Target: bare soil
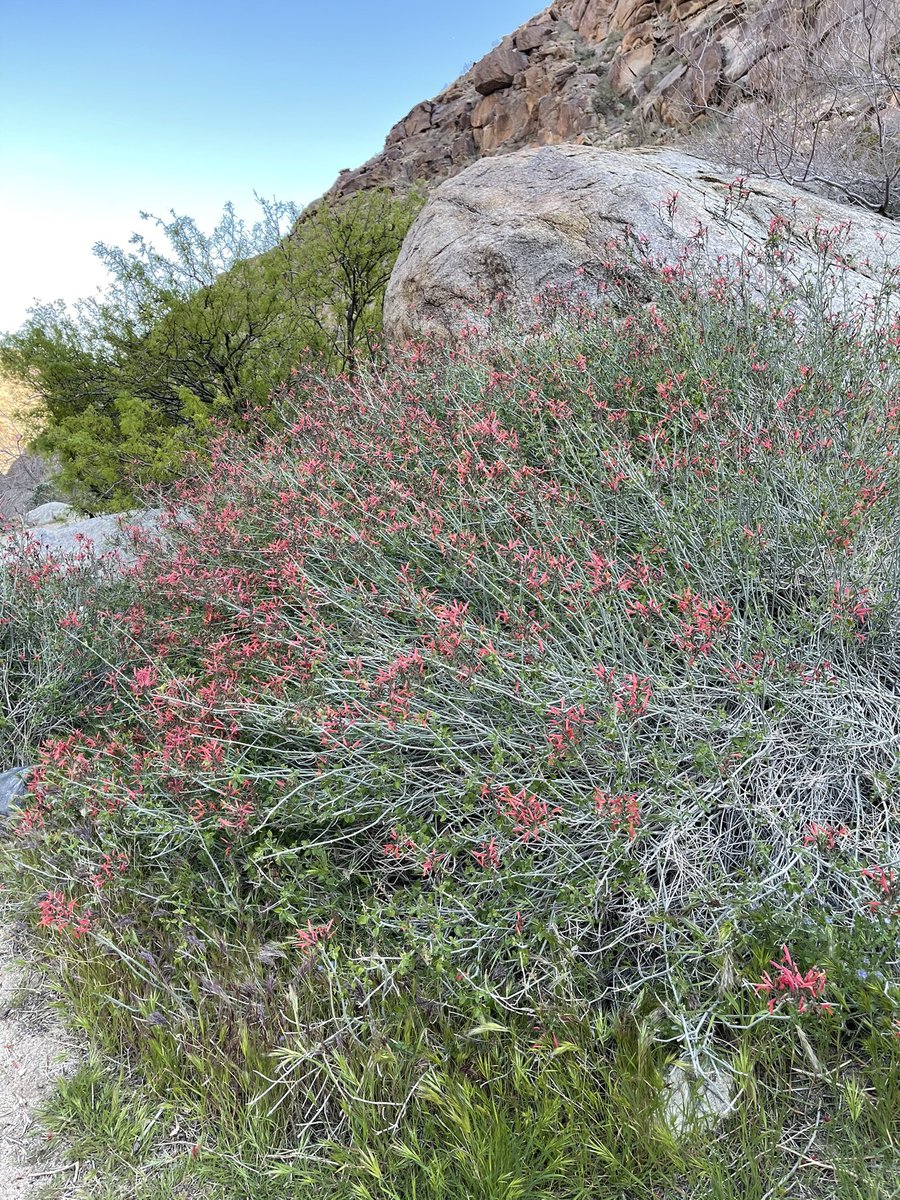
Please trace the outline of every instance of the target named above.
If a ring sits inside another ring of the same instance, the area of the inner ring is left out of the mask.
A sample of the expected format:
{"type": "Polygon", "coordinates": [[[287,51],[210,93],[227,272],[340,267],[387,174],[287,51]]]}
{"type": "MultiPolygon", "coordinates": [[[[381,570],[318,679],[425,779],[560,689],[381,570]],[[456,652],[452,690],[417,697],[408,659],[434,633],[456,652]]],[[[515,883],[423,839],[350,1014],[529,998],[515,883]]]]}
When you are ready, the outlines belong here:
{"type": "Polygon", "coordinates": [[[51,1092],[54,1080],[62,1074],[75,1058],[71,1042],[58,1022],[29,986],[28,973],[16,960],[16,949],[8,933],[0,931],[0,1199],[5,1200],[37,1200],[40,1191],[68,1171],[48,1158],[45,1138],[36,1122],[36,1112],[51,1092]]]}

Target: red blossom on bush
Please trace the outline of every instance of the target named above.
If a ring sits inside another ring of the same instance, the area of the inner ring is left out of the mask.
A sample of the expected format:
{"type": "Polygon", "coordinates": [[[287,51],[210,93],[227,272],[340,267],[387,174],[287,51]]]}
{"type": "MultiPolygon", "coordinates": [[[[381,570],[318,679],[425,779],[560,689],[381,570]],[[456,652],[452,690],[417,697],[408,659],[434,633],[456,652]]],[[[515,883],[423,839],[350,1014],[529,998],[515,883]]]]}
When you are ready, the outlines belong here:
{"type": "Polygon", "coordinates": [[[616,794],[597,788],[593,795],[595,811],[607,817],[614,832],[623,827],[627,831],[629,840],[634,840],[641,821],[640,807],[636,793],[616,794]]]}
{"type": "Polygon", "coordinates": [[[618,678],[616,668],[609,668],[602,664],[597,664],[592,669],[593,673],[600,682],[605,684],[613,703],[616,713],[632,717],[639,717],[646,714],[652,694],[652,687],[649,677],[640,677],[632,672],[618,678]]]}
{"type": "Polygon", "coordinates": [[[872,610],[872,606],[867,587],[854,591],[847,585],[842,586],[839,581],[834,581],[830,603],[833,624],[848,624],[855,633],[856,641],[865,640],[865,634],[861,631],[866,625],[872,610]]]}
{"type": "Polygon", "coordinates": [[[335,922],[332,917],[328,922],[314,925],[308,920],[306,927],[298,930],[296,936],[296,945],[303,955],[307,956],[313,953],[318,945],[328,941],[333,937],[335,922]]]}
{"type": "Polygon", "coordinates": [[[775,972],[774,976],[764,971],[761,981],[754,984],[757,993],[768,996],[767,1005],[769,1012],[773,1012],[777,1004],[786,1001],[794,1003],[801,1014],[812,1006],[821,1011],[830,1011],[832,1005],[820,1002],[827,983],[826,973],[814,967],[802,973],[795,963],[788,948],[784,944],[780,961],[770,961],[775,972]]]}
{"type": "Polygon", "coordinates": [[[892,907],[900,898],[900,883],[897,879],[895,871],[877,864],[863,869],[860,873],[862,878],[868,880],[873,885],[877,895],[866,903],[867,910],[873,914],[877,913],[893,917],[900,915],[900,906],[892,907]]]}
{"type": "Polygon", "coordinates": [[[111,855],[106,853],[95,871],[91,874],[90,881],[97,890],[102,890],[106,883],[116,875],[124,874],[129,865],[129,858],[124,852],[117,852],[111,855]]]}
{"type": "Polygon", "coordinates": [[[804,846],[816,845],[820,849],[832,850],[836,847],[838,840],[845,838],[849,835],[849,829],[845,826],[838,827],[828,824],[823,826],[814,822],[807,826],[803,841],[804,846]]]}
{"type": "Polygon", "coordinates": [[[733,608],[720,597],[705,601],[690,588],[686,588],[683,592],[672,597],[676,601],[678,610],[682,615],[679,632],[674,637],[675,645],[688,653],[692,662],[701,654],[708,654],[724,633],[732,618],[733,608]]]}
{"type": "Polygon", "coordinates": [[[513,830],[522,842],[537,841],[552,819],[562,811],[557,807],[552,809],[546,801],[539,800],[537,796],[523,788],[515,794],[508,786],[504,785],[498,789],[496,800],[499,813],[513,822],[513,830]]]}
{"type": "Polygon", "coordinates": [[[77,911],[78,905],[74,899],[67,901],[62,892],[48,891],[45,897],[38,904],[40,915],[39,926],[59,931],[70,931],[73,937],[78,938],[91,929],[91,911],[86,909],[79,915],[77,911]]]}
{"type": "Polygon", "coordinates": [[[484,843],[480,849],[472,852],[472,856],[478,865],[483,868],[495,870],[500,866],[500,855],[496,844],[496,840],[493,836],[488,842],[484,843]]]}
{"type": "Polygon", "coordinates": [[[547,741],[551,751],[548,761],[552,764],[564,758],[577,747],[585,730],[589,723],[584,704],[570,705],[561,699],[558,704],[549,707],[549,730],[547,734],[547,741]]]}

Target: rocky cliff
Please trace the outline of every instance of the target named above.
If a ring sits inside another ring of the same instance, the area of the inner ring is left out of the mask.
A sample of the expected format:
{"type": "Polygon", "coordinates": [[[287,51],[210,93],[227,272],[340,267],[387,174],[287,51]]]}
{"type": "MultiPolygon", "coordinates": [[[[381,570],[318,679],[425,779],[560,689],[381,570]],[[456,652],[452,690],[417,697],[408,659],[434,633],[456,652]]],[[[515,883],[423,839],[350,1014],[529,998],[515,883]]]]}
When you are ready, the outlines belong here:
{"type": "MultiPolygon", "coordinates": [[[[512,33],[441,94],[418,105],[389,131],[383,151],[360,168],[343,172],[330,194],[342,197],[362,188],[420,180],[430,182],[446,178],[484,156],[532,145],[560,143],[624,146],[659,140],[666,130],[685,130],[704,112],[729,113],[740,122],[741,108],[765,103],[773,87],[789,85],[793,75],[813,62],[825,67],[848,53],[848,29],[859,43],[860,0],[563,0],[559,0],[512,33]]],[[[854,48],[863,64],[874,39],[877,53],[883,55],[885,39],[900,29],[900,0],[866,0],[877,14],[876,28],[854,48]]],[[[893,95],[882,88],[876,103],[899,110],[900,84],[893,95]]]]}

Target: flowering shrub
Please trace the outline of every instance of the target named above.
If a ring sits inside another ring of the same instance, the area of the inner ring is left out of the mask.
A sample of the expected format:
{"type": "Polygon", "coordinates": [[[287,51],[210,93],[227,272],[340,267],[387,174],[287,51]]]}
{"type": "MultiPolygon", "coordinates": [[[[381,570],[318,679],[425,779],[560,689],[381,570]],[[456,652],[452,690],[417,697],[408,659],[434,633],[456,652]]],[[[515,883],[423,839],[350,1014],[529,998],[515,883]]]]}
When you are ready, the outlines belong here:
{"type": "Polygon", "coordinates": [[[50,890],[38,905],[40,916],[39,927],[60,931],[68,930],[77,938],[88,932],[91,924],[90,911],[86,910],[80,914],[77,913],[77,901],[73,899],[67,901],[62,893],[50,890]]]}
{"type": "Polygon", "coordinates": [[[284,1035],[285,992],[297,974],[326,988],[340,969],[366,995],[414,973],[421,1000],[513,1011],[628,1003],[648,994],[680,1013],[697,1001],[739,1013],[773,943],[822,968],[801,971],[787,951],[757,985],[773,1008],[821,1006],[826,971],[837,1020],[869,1019],[889,1033],[898,1007],[898,945],[871,908],[896,903],[900,590],[900,326],[892,319],[821,317],[803,326],[789,289],[757,312],[717,281],[712,294],[679,267],[662,275],[656,304],[621,313],[557,297],[526,335],[466,333],[454,346],[407,346],[351,383],[296,373],[277,399],[283,427],[260,430],[253,446],[225,434],[171,501],[166,528],[117,582],[25,555],[7,565],[3,635],[7,677],[27,690],[26,646],[69,656],[67,701],[54,720],[48,698],[26,741],[38,764],[17,829],[19,866],[40,896],[91,908],[91,929],[110,987],[147,1000],[173,993],[172,1014],[192,1011],[201,978],[223,1027],[243,1028],[251,995],[256,1026],[284,1035]],[[879,986],[856,979],[864,953],[879,986]],[[722,990],[735,963],[745,987],[722,990]],[[250,984],[237,963],[263,963],[250,984]]]}

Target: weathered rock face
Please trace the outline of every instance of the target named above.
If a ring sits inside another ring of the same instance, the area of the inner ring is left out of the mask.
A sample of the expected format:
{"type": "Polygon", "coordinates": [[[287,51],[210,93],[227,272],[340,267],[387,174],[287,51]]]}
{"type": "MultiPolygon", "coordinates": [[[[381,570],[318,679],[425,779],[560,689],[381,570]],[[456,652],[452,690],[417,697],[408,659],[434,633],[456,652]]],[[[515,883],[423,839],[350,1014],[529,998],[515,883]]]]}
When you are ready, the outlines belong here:
{"type": "MultiPolygon", "coordinates": [[[[330,194],[340,197],[369,186],[444,179],[484,156],[532,145],[567,143],[625,146],[648,140],[648,127],[684,129],[709,108],[740,117],[740,108],[763,100],[771,79],[791,69],[798,56],[826,59],[843,26],[845,5],[859,0],[632,0],[559,0],[513,33],[436,98],[418,105],[389,132],[383,152],[356,170],[343,172],[330,194]]],[[[894,26],[900,29],[900,0],[879,0],[894,26]]]]}
{"type": "Polygon", "coordinates": [[[5,520],[11,520],[31,508],[34,494],[42,482],[46,480],[49,474],[48,465],[37,455],[21,453],[12,460],[7,470],[0,475],[0,525],[5,520]]]}
{"type": "MultiPolygon", "coordinates": [[[[159,533],[161,512],[155,509],[140,510],[130,514],[111,514],[92,517],[80,517],[67,505],[52,503],[40,506],[24,515],[21,522],[29,537],[43,549],[59,556],[70,556],[90,545],[98,558],[115,553],[118,561],[127,566],[135,562],[135,554],[130,540],[123,530],[123,526],[136,527],[152,537],[159,533]]],[[[6,538],[17,536],[11,532],[6,538]]]]}
{"type": "Polygon", "coordinates": [[[863,210],[841,205],[768,179],[745,179],[739,195],[729,172],[675,150],[613,150],[567,145],[527,149],[476,163],[436,188],[407,236],[386,291],[384,319],[385,336],[395,344],[424,333],[448,334],[481,316],[486,299],[502,291],[525,319],[533,319],[533,297],[549,287],[575,286],[589,291],[609,281],[610,243],[642,238],[642,252],[669,261],[703,229],[703,260],[735,259],[768,240],[772,220],[787,213],[795,227],[813,233],[788,269],[796,273],[816,269],[817,255],[813,242],[827,230],[841,228],[842,249],[857,265],[846,269],[841,280],[852,301],[873,293],[885,267],[900,263],[900,224],[863,210]]]}

